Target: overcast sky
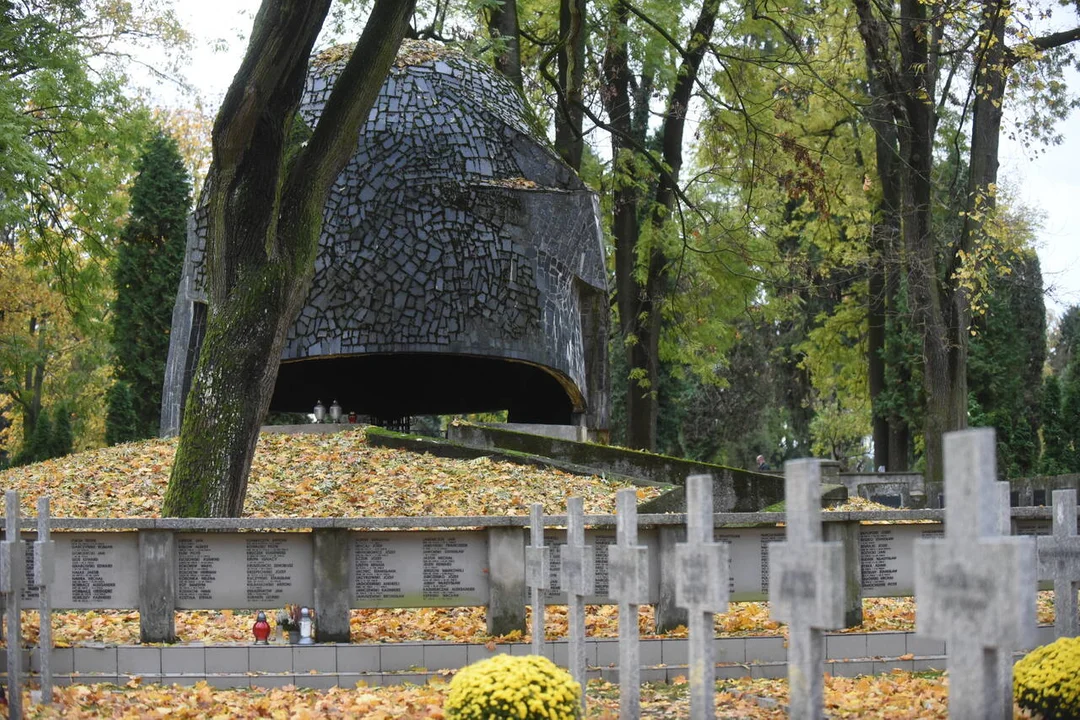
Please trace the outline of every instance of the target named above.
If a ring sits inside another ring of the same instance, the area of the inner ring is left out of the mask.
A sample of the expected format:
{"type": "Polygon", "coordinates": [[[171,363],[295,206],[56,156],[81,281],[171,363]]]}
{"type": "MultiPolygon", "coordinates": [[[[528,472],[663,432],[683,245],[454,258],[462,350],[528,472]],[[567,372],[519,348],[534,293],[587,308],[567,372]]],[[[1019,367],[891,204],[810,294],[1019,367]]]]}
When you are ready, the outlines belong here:
{"type": "MultiPolygon", "coordinates": [[[[1080,304],[1080,116],[1074,113],[1061,129],[1065,139],[1063,144],[1047,148],[1034,159],[1026,155],[1022,148],[1003,137],[999,180],[1002,185],[1008,185],[1015,196],[1026,205],[1044,212],[1043,228],[1038,235],[1037,247],[1045,283],[1048,289],[1047,306],[1054,316],[1059,316],[1069,305],[1080,304]]],[[[187,73],[213,111],[239,65],[258,0],[184,0],[176,10],[197,39],[187,73]],[[229,46],[228,53],[214,50],[224,40],[229,46]]],[[[1069,84],[1080,93],[1080,78],[1073,72],[1069,84]]]]}

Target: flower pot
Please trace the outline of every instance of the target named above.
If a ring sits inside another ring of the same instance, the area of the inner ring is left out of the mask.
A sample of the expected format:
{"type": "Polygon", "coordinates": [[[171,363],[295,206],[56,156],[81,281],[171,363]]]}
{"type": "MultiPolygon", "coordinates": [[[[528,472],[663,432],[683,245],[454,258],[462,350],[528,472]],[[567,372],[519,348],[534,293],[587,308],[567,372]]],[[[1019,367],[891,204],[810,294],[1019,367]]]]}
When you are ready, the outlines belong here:
{"type": "Polygon", "coordinates": [[[288,630],[289,642],[292,644],[298,644],[300,640],[300,633],[299,629],[293,630],[288,630]]]}

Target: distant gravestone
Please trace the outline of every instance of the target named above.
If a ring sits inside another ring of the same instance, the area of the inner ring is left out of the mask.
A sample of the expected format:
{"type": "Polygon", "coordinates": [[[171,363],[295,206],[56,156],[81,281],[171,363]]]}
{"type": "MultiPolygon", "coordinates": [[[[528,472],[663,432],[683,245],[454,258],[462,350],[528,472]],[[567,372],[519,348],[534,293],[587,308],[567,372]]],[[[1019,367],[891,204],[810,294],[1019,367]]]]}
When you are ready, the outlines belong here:
{"type": "Polygon", "coordinates": [[[22,718],[22,665],[21,598],[26,579],[25,544],[21,538],[19,528],[20,519],[18,493],[9,489],[5,496],[5,538],[0,544],[0,591],[6,603],[7,619],[7,669],[9,718],[22,718]]]}
{"type": "Polygon", "coordinates": [[[619,653],[620,719],[625,720],[636,720],[640,715],[640,663],[638,613],[639,605],[649,603],[648,566],[648,547],[638,544],[637,511],[637,497],[635,488],[625,488],[617,492],[617,543],[608,549],[609,595],[619,601],[619,653]]]}
{"type": "Polygon", "coordinates": [[[534,655],[543,656],[543,646],[545,635],[545,591],[549,589],[550,548],[544,546],[543,505],[535,502],[530,509],[530,545],[526,547],[526,585],[531,588],[532,620],[532,651],[534,655]]]}
{"type": "Polygon", "coordinates": [[[694,720],[706,720],[715,716],[715,632],[713,622],[713,614],[727,612],[729,600],[730,554],[729,544],[714,542],[712,479],[709,475],[696,475],[687,477],[686,486],[687,510],[687,542],[676,544],[676,604],[688,610],[689,651],[690,717],[694,720]]]}
{"type": "Polygon", "coordinates": [[[583,502],[582,497],[570,497],[567,506],[567,543],[561,547],[560,565],[561,569],[560,585],[567,595],[569,634],[568,643],[570,672],[573,678],[580,683],[582,689],[581,700],[583,713],[585,709],[585,690],[587,682],[585,652],[585,597],[594,593],[595,581],[595,564],[594,547],[584,545],[584,525],[583,502]]]}
{"type": "Polygon", "coordinates": [[[788,666],[790,693],[790,716],[794,718],[823,718],[823,680],[825,651],[824,630],[844,627],[844,557],[842,543],[822,541],[821,514],[821,472],[819,459],[790,460],[785,466],[785,506],[786,540],[770,547],[769,605],[771,617],[789,625],[788,666]]]}
{"type": "Polygon", "coordinates": [[[946,640],[949,676],[949,717],[966,719],[1012,717],[1012,687],[1002,687],[1001,654],[1034,644],[1036,611],[1035,544],[1030,538],[1001,537],[1000,501],[993,485],[996,474],[994,431],[988,427],[944,434],[945,501],[945,539],[917,539],[915,545],[916,634],[946,640]]]}
{"type": "Polygon", "coordinates": [[[1055,637],[1075,637],[1080,635],[1080,623],[1078,619],[1077,594],[1080,587],[1080,538],[1077,534],[1077,490],[1071,489],[1053,491],[1053,534],[1037,538],[1040,580],[1054,580],[1055,637]]]}

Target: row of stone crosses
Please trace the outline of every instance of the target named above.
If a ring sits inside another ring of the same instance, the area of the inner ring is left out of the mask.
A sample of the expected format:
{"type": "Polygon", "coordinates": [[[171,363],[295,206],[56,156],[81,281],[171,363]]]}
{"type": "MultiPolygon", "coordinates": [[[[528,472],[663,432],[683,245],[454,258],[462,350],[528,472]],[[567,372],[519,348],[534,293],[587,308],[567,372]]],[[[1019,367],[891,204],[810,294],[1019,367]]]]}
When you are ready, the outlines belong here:
{"type": "MultiPolygon", "coordinates": [[[[916,633],[946,640],[949,676],[949,717],[964,720],[1013,718],[1012,659],[1014,651],[1031,647],[1035,641],[1037,577],[1054,579],[1057,636],[1078,636],[1077,594],[1080,583],[1080,539],[1077,535],[1077,499],[1075,490],[1053,492],[1053,536],[1011,537],[1008,482],[996,482],[994,430],[983,428],[944,435],[946,487],[945,538],[915,541],[916,633]]],[[[817,460],[796,460],[785,464],[786,539],[770,547],[769,605],[771,617],[788,624],[789,715],[793,718],[823,718],[824,630],[843,627],[843,549],[840,543],[822,541],[820,468],[817,460]]],[[[714,613],[728,612],[730,560],[728,543],[714,541],[712,485],[709,475],[687,478],[687,540],[676,547],[676,603],[688,610],[690,711],[691,720],[714,718],[715,678],[714,613]]],[[[608,548],[609,594],[619,601],[620,717],[626,720],[640,718],[640,662],[637,607],[648,602],[648,549],[637,542],[636,491],[626,488],[617,494],[617,543],[608,548]]],[[[561,549],[561,587],[567,594],[569,625],[569,670],[585,688],[585,597],[593,594],[595,573],[593,549],[585,545],[582,498],[568,499],[567,542],[561,549]]],[[[0,546],[0,593],[6,602],[9,717],[22,717],[20,617],[26,546],[10,528],[19,526],[18,493],[8,490],[5,500],[5,534],[0,546]]],[[[52,583],[53,560],[48,497],[38,498],[37,539],[33,544],[34,576],[25,580],[37,588],[42,622],[39,636],[41,701],[52,702],[50,610],[48,586],[52,583]]],[[[549,589],[549,548],[543,545],[543,508],[537,503],[531,510],[531,543],[526,549],[526,581],[532,592],[532,608],[544,608],[544,592],[549,589]]],[[[544,612],[533,612],[532,652],[543,654],[544,612]]]]}
{"type": "MultiPolygon", "coordinates": [[[[949,675],[948,716],[959,720],[1011,719],[1013,715],[1012,654],[1035,643],[1037,578],[1054,579],[1057,636],[1079,635],[1077,609],[1080,562],[1076,489],[1053,492],[1053,535],[1039,538],[1011,536],[1009,483],[997,481],[994,430],[981,428],[945,434],[945,538],[915,540],[916,634],[945,640],[949,675]]],[[[786,541],[770,545],[769,609],[772,618],[788,624],[789,717],[803,719],[823,718],[825,631],[844,627],[843,546],[838,542],[822,542],[820,461],[792,460],[785,465],[786,541]]],[[[688,610],[690,719],[705,720],[715,716],[715,652],[713,614],[729,611],[729,544],[714,541],[712,482],[710,475],[687,478],[687,539],[676,546],[676,604],[688,610]]],[[[637,544],[636,491],[627,488],[617,493],[617,544],[608,547],[609,595],[619,601],[619,649],[620,719],[640,718],[640,662],[637,618],[639,605],[649,602],[647,548],[637,544]]],[[[585,542],[582,498],[568,499],[566,544],[560,549],[561,589],[568,594],[568,669],[584,689],[586,680],[584,599],[594,591],[593,551],[585,542]]],[[[531,543],[526,549],[526,579],[533,608],[544,608],[543,594],[549,587],[549,548],[543,545],[543,511],[538,503],[531,510],[531,543]]],[[[544,612],[533,612],[533,653],[543,653],[544,612]]]]}

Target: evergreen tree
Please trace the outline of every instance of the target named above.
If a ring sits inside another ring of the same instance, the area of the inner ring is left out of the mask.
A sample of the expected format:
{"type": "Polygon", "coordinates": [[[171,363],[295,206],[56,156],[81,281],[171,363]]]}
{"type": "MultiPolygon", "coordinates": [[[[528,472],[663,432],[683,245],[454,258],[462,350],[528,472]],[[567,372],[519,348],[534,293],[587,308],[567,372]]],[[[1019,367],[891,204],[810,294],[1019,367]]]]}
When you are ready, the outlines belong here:
{"type": "Polygon", "coordinates": [[[61,457],[71,454],[73,450],[74,440],[70,409],[64,404],[59,404],[55,410],[50,446],[49,457],[61,457]]]}
{"type": "Polygon", "coordinates": [[[1046,353],[1046,328],[1041,271],[1034,251],[1024,250],[1005,256],[1005,266],[991,273],[986,312],[977,321],[978,332],[971,338],[968,365],[969,421],[972,426],[990,426],[997,428],[998,468],[1004,477],[1021,477],[1035,472],[1038,463],[1039,391],[1046,353]]]}
{"type": "MultiPolygon", "coordinates": [[[[131,190],[131,215],[120,240],[114,272],[114,283],[117,294],[114,315],[113,339],[117,381],[128,385],[128,393],[109,393],[112,400],[130,402],[135,418],[134,437],[128,437],[127,428],[109,428],[107,435],[131,440],[155,436],[158,430],[164,369],[167,358],[172,309],[179,281],[185,245],[186,220],[190,205],[190,180],[175,139],[159,131],[149,140],[139,165],[139,173],[131,190]]],[[[126,409],[110,405],[108,417],[122,418],[127,423],[126,409]]]]}
{"type": "Polygon", "coordinates": [[[48,413],[43,410],[38,415],[34,428],[28,436],[24,445],[12,464],[17,465],[24,465],[40,461],[51,457],[50,452],[52,444],[53,429],[48,413]]]}
{"type": "Polygon", "coordinates": [[[1067,439],[1061,411],[1061,392],[1058,377],[1049,374],[1044,380],[1042,387],[1040,409],[1042,426],[1043,448],[1039,469],[1042,474],[1054,475],[1066,472],[1067,439]]]}
{"type": "Polygon", "coordinates": [[[106,420],[106,442],[109,446],[138,439],[138,421],[134,410],[131,387],[126,382],[118,381],[110,387],[107,398],[108,408],[106,420]]]}
{"type": "Polygon", "coordinates": [[[1080,472],[1080,357],[1073,360],[1067,369],[1062,387],[1062,406],[1061,419],[1066,448],[1063,454],[1064,472],[1080,472]]]}

